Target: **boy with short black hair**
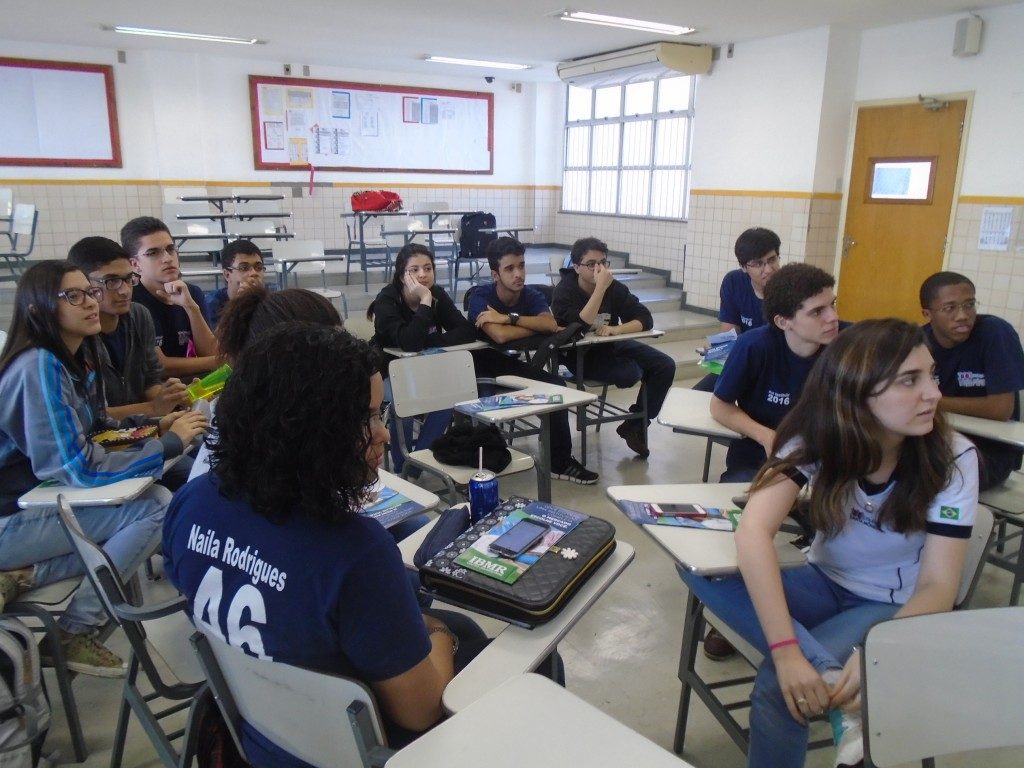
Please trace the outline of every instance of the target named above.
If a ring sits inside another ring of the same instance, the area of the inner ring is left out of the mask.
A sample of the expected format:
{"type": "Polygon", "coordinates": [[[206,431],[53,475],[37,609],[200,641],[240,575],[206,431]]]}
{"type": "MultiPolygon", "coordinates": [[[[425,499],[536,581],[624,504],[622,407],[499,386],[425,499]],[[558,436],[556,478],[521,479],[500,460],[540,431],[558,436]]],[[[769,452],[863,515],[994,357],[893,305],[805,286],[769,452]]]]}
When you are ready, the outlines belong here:
{"type": "Polygon", "coordinates": [[[740,267],[726,274],[721,284],[719,318],[723,332],[734,328],[739,334],[765,324],[763,308],[764,291],[769,280],[779,269],[779,256],[781,241],[777,234],[768,229],[758,227],[745,230],[737,239],[734,246],[734,252],[740,267]]]}
{"type": "MultiPolygon", "coordinates": [[[[487,247],[487,255],[494,282],[488,285],[480,285],[472,293],[469,304],[469,320],[475,324],[481,337],[499,344],[523,340],[537,333],[550,334],[560,330],[541,292],[525,285],[525,247],[512,237],[500,237],[487,247]]],[[[599,475],[589,470],[571,455],[572,445],[567,411],[561,410],[551,414],[551,473],[553,478],[589,485],[597,482],[599,475]]],[[[518,375],[564,386],[564,381],[559,377],[542,370],[535,369],[505,355],[493,353],[473,355],[478,375],[488,377],[503,375],[518,375]]]]}
{"type": "Polygon", "coordinates": [[[153,322],[146,308],[132,301],[133,287],[139,283],[139,275],[133,271],[128,255],[119,244],[105,237],[94,236],[81,239],[69,249],[68,260],[84,273],[91,283],[104,289],[104,294],[99,304],[101,330],[99,337],[100,364],[109,415],[118,420],[134,415],[163,416],[188,402],[185,387],[177,378],[163,379],[164,372],[157,355],[153,322]]]}
{"type": "Polygon", "coordinates": [[[215,328],[222,312],[227,303],[245,289],[264,286],[265,266],[261,250],[251,240],[239,239],[227,243],[221,251],[220,261],[226,286],[207,295],[206,300],[207,315],[211,328],[215,328]]]}
{"type": "MultiPolygon", "coordinates": [[[[595,333],[602,336],[614,336],[653,329],[652,314],[625,285],[614,278],[609,268],[607,245],[596,237],[577,239],[570,251],[571,267],[560,269],[561,280],[553,292],[552,310],[557,322],[563,326],[578,321],[589,327],[597,325],[595,333]]],[[[675,376],[676,367],[673,359],[650,345],[634,340],[623,340],[608,344],[593,345],[584,355],[584,368],[588,377],[624,388],[641,383],[641,391],[646,393],[648,422],[658,415],[675,376]]],[[[650,454],[647,445],[647,426],[634,418],[621,422],[616,431],[633,451],[644,459],[650,454]]],[[[567,364],[575,375],[576,355],[570,355],[567,364]]],[[[643,394],[639,394],[631,410],[639,411],[643,394]]]]}
{"type": "Polygon", "coordinates": [[[834,278],[822,270],[806,264],[796,263],[782,267],[766,286],[764,297],[764,314],[767,324],[742,334],[736,341],[715,387],[710,409],[713,419],[745,436],[730,443],[726,460],[726,471],[721,477],[721,482],[741,482],[751,480],[772,449],[776,428],[798,398],[808,374],[822,349],[839,335],[840,325],[835,307],[834,278]]]}
{"type": "Polygon", "coordinates": [[[133,301],[140,303],[149,310],[154,324],[158,354],[167,374],[171,376],[195,375],[212,370],[218,366],[216,342],[205,315],[205,298],[200,288],[181,279],[177,249],[167,226],[157,218],[147,216],[133,219],[124,225],[120,234],[122,244],[142,282],[133,290],[133,301]]]}
{"type": "MultiPolygon", "coordinates": [[[[947,271],[934,274],[923,282],[919,295],[923,316],[929,321],[924,327],[935,362],[939,388],[943,396],[939,405],[945,411],[1000,421],[1018,419],[1020,415],[1019,390],[1024,388],[1024,354],[1019,336],[1009,322],[992,315],[977,314],[976,288],[972,281],[962,274],[947,271]]],[[[1021,467],[1023,452],[1003,443],[979,437],[971,437],[980,453],[981,489],[985,490],[1005,481],[1010,472],[1021,467]]]]}

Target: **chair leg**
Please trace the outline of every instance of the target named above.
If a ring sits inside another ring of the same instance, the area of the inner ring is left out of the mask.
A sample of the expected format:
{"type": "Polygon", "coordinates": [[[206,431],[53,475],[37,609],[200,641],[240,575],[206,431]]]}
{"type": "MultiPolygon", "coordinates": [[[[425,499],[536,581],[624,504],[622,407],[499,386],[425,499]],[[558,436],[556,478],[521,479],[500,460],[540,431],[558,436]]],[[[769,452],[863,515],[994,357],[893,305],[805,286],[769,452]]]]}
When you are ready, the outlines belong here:
{"type": "MultiPolygon", "coordinates": [[[[110,767],[115,768],[121,768],[128,724],[131,712],[131,707],[129,703],[129,683],[126,678],[122,693],[117,723],[115,729],[113,746],[110,767]]],[[[137,663],[133,656],[131,664],[134,671],[137,663]]]]}

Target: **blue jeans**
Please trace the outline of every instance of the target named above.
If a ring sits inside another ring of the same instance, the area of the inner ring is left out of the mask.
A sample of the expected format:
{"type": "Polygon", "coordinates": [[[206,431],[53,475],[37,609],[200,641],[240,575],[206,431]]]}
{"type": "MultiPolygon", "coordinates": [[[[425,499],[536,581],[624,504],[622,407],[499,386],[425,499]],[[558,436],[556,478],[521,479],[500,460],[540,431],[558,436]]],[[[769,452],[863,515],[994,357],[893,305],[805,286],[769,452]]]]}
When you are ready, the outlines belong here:
{"type": "MultiPolygon", "coordinates": [[[[807,728],[792,718],[785,704],[767,642],[742,577],[738,575],[715,579],[704,578],[679,568],[680,576],[696,596],[732,629],[763,654],[764,660],[757,672],[751,698],[749,768],[804,766],[808,741],[807,728]]],[[[803,655],[819,673],[842,667],[855,645],[862,643],[869,628],[878,622],[891,618],[901,606],[863,599],[831,581],[812,564],[782,571],[782,584],[797,638],[803,655]]]]}
{"type": "MultiPolygon", "coordinates": [[[[164,514],[172,496],[164,487],[154,485],[138,498],[118,506],[80,507],[74,511],[85,534],[94,541],[102,543],[104,549],[123,577],[133,574],[150,554],[158,548],[161,539],[164,514]]],[[[0,519],[0,570],[7,571],[33,565],[32,586],[39,587],[65,579],[84,575],[85,571],[81,558],[71,545],[62,527],[57,507],[43,507],[23,510],[0,519]]],[[[78,589],[58,623],[66,631],[76,634],[85,633],[101,626],[109,620],[100,598],[87,580],[78,589]]]]}
{"type": "MultiPolygon", "coordinates": [[[[649,421],[657,417],[675,377],[676,365],[674,359],[652,346],[629,338],[609,344],[594,345],[584,355],[584,377],[608,383],[620,388],[631,387],[639,381],[646,392],[649,421]]],[[[575,374],[576,354],[569,352],[567,365],[575,374]]],[[[640,395],[636,403],[639,409],[640,395]]]]}

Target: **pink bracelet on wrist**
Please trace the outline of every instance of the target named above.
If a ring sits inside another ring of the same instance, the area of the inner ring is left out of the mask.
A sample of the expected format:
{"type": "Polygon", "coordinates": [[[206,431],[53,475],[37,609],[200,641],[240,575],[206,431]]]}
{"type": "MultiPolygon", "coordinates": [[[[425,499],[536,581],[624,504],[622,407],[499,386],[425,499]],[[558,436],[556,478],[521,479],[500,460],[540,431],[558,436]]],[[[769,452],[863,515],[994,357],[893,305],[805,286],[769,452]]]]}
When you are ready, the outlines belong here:
{"type": "Polygon", "coordinates": [[[792,645],[798,645],[799,643],[796,637],[791,637],[791,638],[773,643],[769,645],[769,651],[772,652],[781,648],[792,645]]]}

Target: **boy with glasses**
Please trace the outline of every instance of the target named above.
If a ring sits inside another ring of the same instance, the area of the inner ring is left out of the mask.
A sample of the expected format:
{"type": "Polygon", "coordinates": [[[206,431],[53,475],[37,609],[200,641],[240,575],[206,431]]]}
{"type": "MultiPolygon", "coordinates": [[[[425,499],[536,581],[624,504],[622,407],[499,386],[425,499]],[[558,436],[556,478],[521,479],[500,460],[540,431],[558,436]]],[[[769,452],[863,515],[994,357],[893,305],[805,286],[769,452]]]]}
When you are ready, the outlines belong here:
{"type": "Polygon", "coordinates": [[[73,245],[68,254],[68,261],[80,269],[100,294],[98,298],[101,331],[99,335],[100,372],[103,378],[109,416],[118,420],[134,415],[163,416],[188,402],[184,385],[176,378],[164,379],[164,370],[158,358],[153,322],[146,308],[132,301],[133,288],[139,284],[139,275],[135,273],[125,250],[117,243],[106,237],[85,237],[73,245]]]}
{"type": "Polygon", "coordinates": [[[205,315],[205,298],[200,288],[181,279],[177,249],[169,230],[163,222],[153,217],[138,217],[125,224],[121,231],[121,242],[141,280],[134,289],[132,299],[146,307],[151,314],[156,334],[157,354],[168,376],[192,376],[213,370],[218,364],[216,342],[205,315]]]}
{"type": "MultiPolygon", "coordinates": [[[[570,254],[572,266],[561,270],[561,281],[553,290],[552,311],[558,323],[564,326],[577,321],[594,328],[598,336],[614,336],[653,329],[652,314],[623,283],[615,280],[609,268],[607,245],[598,238],[580,238],[573,244],[570,254]]],[[[587,376],[623,388],[631,387],[640,381],[647,398],[648,420],[656,418],[675,377],[676,366],[672,358],[648,344],[633,340],[623,340],[608,344],[594,345],[584,354],[584,366],[587,376]]],[[[636,419],[622,421],[616,431],[640,458],[648,458],[647,426],[636,419]]],[[[568,365],[575,375],[576,355],[569,355],[568,365]]],[[[638,394],[637,400],[630,410],[639,411],[642,394],[638,394]]]]}
{"type": "MultiPolygon", "coordinates": [[[[526,285],[525,247],[513,237],[500,237],[488,244],[486,253],[494,283],[477,286],[469,300],[469,319],[476,327],[481,337],[500,345],[520,341],[537,334],[552,334],[560,329],[543,295],[538,289],[526,285]]],[[[571,454],[571,433],[568,421],[568,411],[554,412],[551,417],[551,478],[587,485],[596,484],[600,475],[589,470],[571,454]]],[[[495,378],[500,375],[517,375],[564,386],[564,380],[545,371],[535,369],[507,356],[493,353],[473,355],[478,376],[495,378]]]]}
{"type": "Polygon", "coordinates": [[[211,327],[215,328],[222,312],[228,302],[244,290],[255,287],[263,287],[265,267],[261,250],[251,240],[239,239],[226,244],[221,253],[221,264],[226,286],[208,295],[206,299],[207,314],[211,327]]]}
{"type": "MultiPolygon", "coordinates": [[[[939,405],[945,411],[1000,421],[1020,418],[1019,392],[1024,386],[1024,354],[1019,336],[1012,326],[1001,318],[978,313],[974,284],[964,275],[953,272],[939,272],[927,278],[921,285],[919,296],[923,315],[928,322],[924,328],[934,360],[942,398],[939,405]]],[[[981,491],[1004,482],[1012,470],[1021,468],[1023,452],[1003,443],[979,437],[971,437],[980,453],[981,491]]]]}
{"type": "Polygon", "coordinates": [[[765,228],[750,228],[743,232],[735,241],[734,252],[740,267],[726,274],[721,284],[719,317],[722,331],[733,329],[741,333],[765,324],[763,309],[764,290],[769,280],[779,270],[781,241],[777,234],[765,228]]]}

